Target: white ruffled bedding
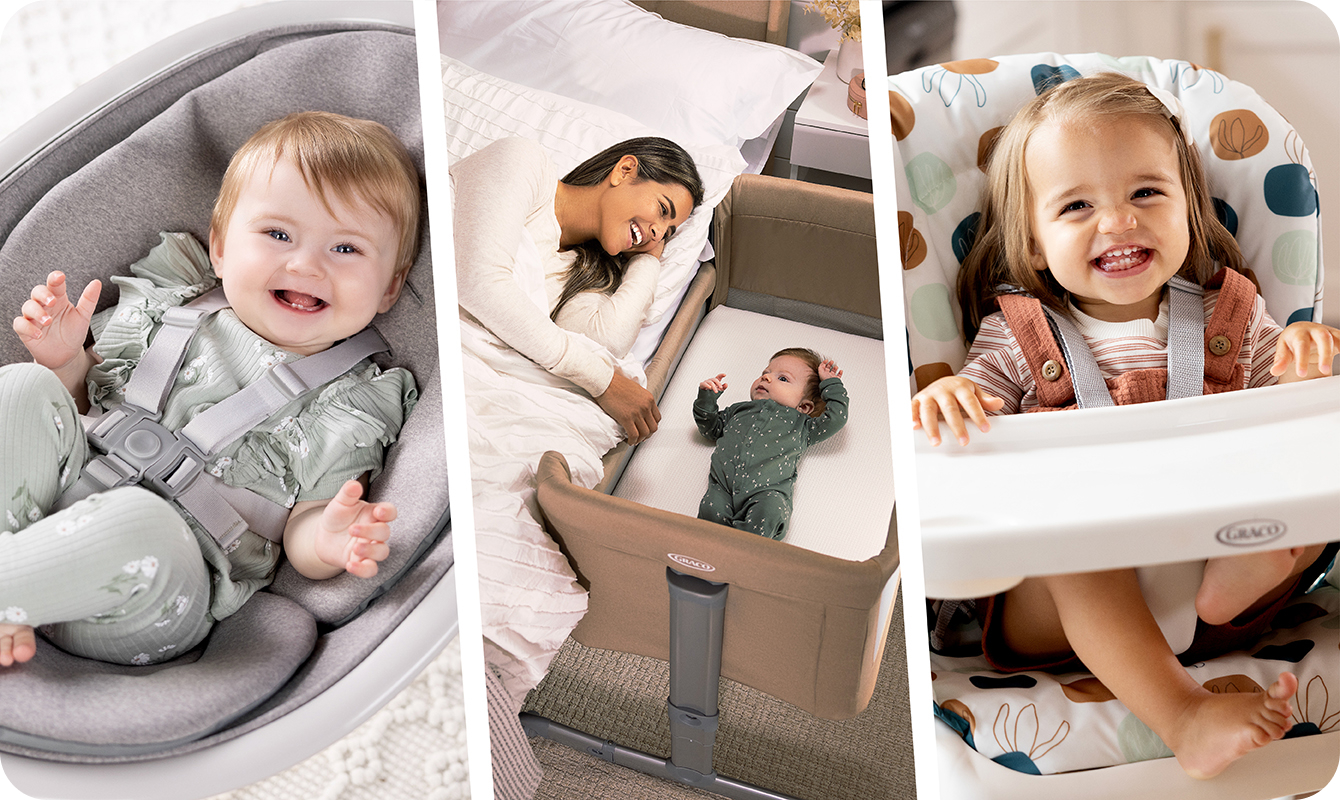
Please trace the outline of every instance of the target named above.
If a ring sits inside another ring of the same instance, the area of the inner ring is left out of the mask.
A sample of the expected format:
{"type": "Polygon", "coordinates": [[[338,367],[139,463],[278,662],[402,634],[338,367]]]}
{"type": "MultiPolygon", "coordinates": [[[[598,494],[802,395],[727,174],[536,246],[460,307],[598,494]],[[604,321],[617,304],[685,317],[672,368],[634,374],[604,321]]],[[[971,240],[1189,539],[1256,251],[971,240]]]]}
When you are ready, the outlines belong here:
{"type": "MultiPolygon", "coordinates": [[[[503,683],[517,705],[544,675],[555,653],[586,611],[587,599],[565,557],[541,526],[535,499],[535,467],[548,449],[565,454],[575,484],[591,488],[603,478],[602,456],[624,437],[620,428],[584,391],[519,354],[479,324],[463,319],[460,323],[480,585],[482,625],[488,663],[499,669],[503,683]]],[[[513,275],[536,303],[544,303],[543,272],[534,244],[524,234],[513,275]]],[[[573,346],[586,347],[606,357],[627,376],[645,384],[645,376],[639,362],[618,358],[587,336],[565,331],[573,346]]]]}

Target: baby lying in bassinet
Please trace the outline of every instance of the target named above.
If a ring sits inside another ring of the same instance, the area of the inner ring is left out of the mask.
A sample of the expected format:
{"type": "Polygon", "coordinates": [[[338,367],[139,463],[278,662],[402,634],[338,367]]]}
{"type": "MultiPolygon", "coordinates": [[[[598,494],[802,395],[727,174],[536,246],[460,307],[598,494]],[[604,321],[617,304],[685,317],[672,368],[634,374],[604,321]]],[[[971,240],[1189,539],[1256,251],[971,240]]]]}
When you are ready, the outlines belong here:
{"type": "Polygon", "coordinates": [[[750,401],[733,404],[723,411],[717,409],[717,399],[727,387],[724,373],[702,382],[692,411],[700,433],[717,443],[711,459],[708,488],[701,501],[697,517],[778,540],[784,537],[791,514],[793,492],[800,455],[810,446],[831,437],[846,424],[849,400],[836,364],[804,348],[788,348],[774,354],[760,377],[751,386],[750,401]]]}
{"type": "Polygon", "coordinates": [[[72,304],[60,272],[35,289],[13,326],[37,362],[0,369],[0,417],[8,421],[5,448],[24,457],[7,459],[0,480],[11,530],[0,533],[0,666],[30,660],[36,652],[33,625],[65,651],[126,665],[156,663],[187,651],[273,577],[282,544],[295,568],[308,578],[323,579],[345,572],[371,578],[384,558],[395,506],[361,499],[417,398],[412,376],[402,369],[381,370],[366,357],[386,347],[366,325],[395,304],[418,245],[419,175],[403,145],[385,126],[332,114],[308,111],[266,124],[233,155],[210,224],[209,252],[187,234],[169,234],[122,279],[118,306],[94,317],[100,282],[94,280],[72,304]],[[124,439],[124,445],[86,462],[89,448],[124,439]],[[104,411],[86,429],[79,415],[91,406],[104,411]],[[91,324],[97,341],[82,347],[91,324]],[[144,481],[163,497],[132,484],[144,481]]]}

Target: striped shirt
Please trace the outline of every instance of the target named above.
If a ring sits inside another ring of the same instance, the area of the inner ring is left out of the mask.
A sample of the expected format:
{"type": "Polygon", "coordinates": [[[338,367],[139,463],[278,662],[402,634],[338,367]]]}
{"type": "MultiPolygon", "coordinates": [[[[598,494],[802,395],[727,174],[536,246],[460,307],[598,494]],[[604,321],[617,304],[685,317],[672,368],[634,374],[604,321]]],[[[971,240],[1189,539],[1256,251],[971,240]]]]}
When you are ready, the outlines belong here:
{"type": "MultiPolygon", "coordinates": [[[[1021,413],[1038,406],[1036,386],[1022,351],[1002,313],[996,312],[985,318],[969,350],[966,364],[959,374],[972,379],[988,393],[1004,399],[1003,408],[992,415],[1021,413]]],[[[1156,320],[1139,319],[1126,322],[1107,322],[1090,317],[1071,305],[1071,311],[1077,328],[1090,348],[1105,380],[1134,369],[1166,368],[1169,315],[1166,291],[1156,320]]],[[[1274,384],[1278,380],[1269,372],[1281,329],[1265,309],[1263,299],[1258,295],[1255,300],[1246,334],[1238,355],[1245,372],[1244,389],[1274,384]]],[[[1209,289],[1204,296],[1204,315],[1209,319],[1220,292],[1209,289]]]]}

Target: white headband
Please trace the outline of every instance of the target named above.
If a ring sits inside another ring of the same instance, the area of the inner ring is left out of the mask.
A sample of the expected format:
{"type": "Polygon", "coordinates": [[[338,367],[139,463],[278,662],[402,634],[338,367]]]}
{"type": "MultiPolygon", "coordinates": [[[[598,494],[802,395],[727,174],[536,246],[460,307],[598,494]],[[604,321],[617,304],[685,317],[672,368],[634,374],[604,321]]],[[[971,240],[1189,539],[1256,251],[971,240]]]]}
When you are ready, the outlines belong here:
{"type": "Polygon", "coordinates": [[[1146,89],[1164,106],[1164,115],[1173,120],[1177,121],[1188,144],[1194,145],[1194,140],[1184,117],[1185,109],[1177,96],[1168,91],[1158,87],[1146,84],[1146,89]]]}
{"type": "Polygon", "coordinates": [[[1166,116],[1181,122],[1184,114],[1184,109],[1180,101],[1174,94],[1158,87],[1150,85],[1146,85],[1147,90],[1164,106],[1166,116]]]}

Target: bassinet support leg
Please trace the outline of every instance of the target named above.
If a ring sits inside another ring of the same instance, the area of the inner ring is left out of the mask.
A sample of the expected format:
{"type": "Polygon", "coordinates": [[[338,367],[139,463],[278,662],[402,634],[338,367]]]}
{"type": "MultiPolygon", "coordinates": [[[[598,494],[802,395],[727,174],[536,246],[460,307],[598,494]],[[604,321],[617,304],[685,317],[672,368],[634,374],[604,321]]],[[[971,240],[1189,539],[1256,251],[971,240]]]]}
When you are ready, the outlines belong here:
{"type": "Polygon", "coordinates": [[[728,584],[710,582],[667,568],[667,583],[670,596],[669,633],[670,692],[667,702],[672,739],[670,759],[636,751],[530,713],[521,713],[521,724],[528,735],[549,739],[605,760],[646,774],[702,789],[735,800],[795,800],[790,796],[718,775],[712,766],[718,718],[718,696],[724,632],[724,615],[728,584]]]}
{"type": "Polygon", "coordinates": [[[672,738],[671,761],[672,769],[689,770],[701,775],[713,774],[713,753],[718,721],[718,691],[722,655],[724,611],[729,586],[686,575],[667,568],[667,582],[670,596],[669,615],[669,636],[670,691],[667,703],[672,738]]]}

